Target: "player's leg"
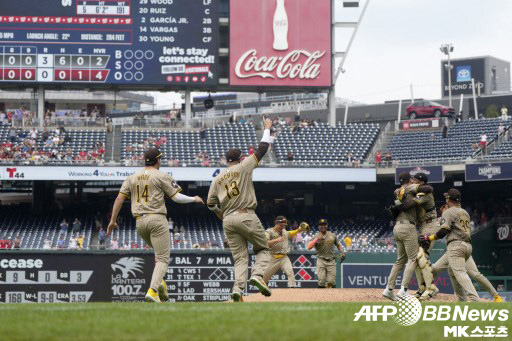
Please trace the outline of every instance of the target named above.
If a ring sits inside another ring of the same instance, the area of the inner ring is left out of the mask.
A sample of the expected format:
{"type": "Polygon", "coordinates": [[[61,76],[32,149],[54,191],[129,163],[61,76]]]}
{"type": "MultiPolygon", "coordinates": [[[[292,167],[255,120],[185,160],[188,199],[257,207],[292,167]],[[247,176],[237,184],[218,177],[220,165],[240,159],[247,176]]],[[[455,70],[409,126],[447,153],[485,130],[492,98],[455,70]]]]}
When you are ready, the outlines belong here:
{"type": "Polygon", "coordinates": [[[246,285],[247,278],[249,257],[248,256],[247,241],[239,232],[235,221],[229,216],[224,219],[223,224],[224,231],[234,260],[235,279],[234,283],[232,296],[235,301],[240,301],[246,285]]]}
{"type": "MultiPolygon", "coordinates": [[[[432,273],[425,269],[424,266],[422,269],[419,265],[420,262],[423,262],[423,260],[419,259],[418,260],[418,266],[415,271],[418,284],[418,291],[416,294],[417,297],[421,297],[421,296],[425,291],[430,289],[433,283],[426,283],[424,274],[422,273],[426,272],[426,277],[430,279],[431,276],[433,281],[434,277],[432,273]]],[[[431,235],[436,233],[439,228],[437,223],[434,220],[429,223],[423,224],[420,230],[420,235],[431,235]]],[[[435,241],[431,241],[428,248],[424,254],[427,258],[428,262],[428,254],[433,247],[435,241]]]]}
{"type": "Polygon", "coordinates": [[[332,287],[336,287],[336,261],[337,260],[333,259],[325,262],[326,267],[327,281],[326,287],[330,288],[332,287]]]}
{"type": "Polygon", "coordinates": [[[256,286],[261,293],[265,296],[271,296],[271,290],[263,279],[264,272],[268,266],[271,256],[268,247],[268,241],[266,237],[265,231],[257,215],[253,213],[247,213],[239,216],[244,233],[253,246],[254,253],[257,255],[252,270],[251,276],[249,281],[252,285],[256,286]]]}
{"type": "Polygon", "coordinates": [[[168,269],[170,254],[170,236],[167,218],[163,215],[156,214],[145,217],[151,231],[150,238],[155,254],[155,266],[152,277],[150,287],[154,290],[159,293],[160,300],[168,300],[168,295],[166,290],[162,288],[164,279],[168,269]]]}
{"type": "Polygon", "coordinates": [[[282,271],[286,274],[288,281],[288,287],[293,289],[296,285],[295,281],[295,277],[291,261],[288,256],[284,256],[282,259],[282,268],[281,266],[282,271]]]}
{"type": "Polygon", "coordinates": [[[448,270],[447,271],[455,294],[459,302],[466,302],[466,294],[464,290],[461,285],[460,285],[456,279],[452,269],[448,266],[448,270]]]}
{"type": "MultiPolygon", "coordinates": [[[[144,217],[141,217],[136,220],[136,228],[138,233],[141,237],[146,243],[148,245],[153,248],[151,240],[151,232],[150,225],[148,224],[146,219],[148,216],[144,217]]],[[[158,294],[157,289],[152,288],[150,286],[144,299],[149,302],[159,302],[160,300],[158,294]]],[[[154,275],[155,270],[154,268],[153,275],[154,275]]]]}
{"type": "Polygon", "coordinates": [[[401,285],[401,290],[403,294],[407,291],[409,283],[413,276],[417,265],[417,256],[419,248],[418,239],[418,235],[415,228],[412,224],[410,225],[404,225],[402,233],[403,234],[402,239],[403,240],[407,256],[407,263],[404,272],[404,274],[401,285]]]}
{"type": "Polygon", "coordinates": [[[317,257],[317,267],[318,287],[321,288],[325,288],[327,280],[327,270],[325,264],[325,260],[319,257],[317,257]]]}
{"type": "Polygon", "coordinates": [[[453,272],[456,281],[464,290],[470,301],[479,301],[478,295],[470,279],[466,269],[466,261],[471,254],[471,245],[463,242],[453,241],[448,246],[448,257],[449,265],[453,272]]]}
{"type": "Polygon", "coordinates": [[[400,272],[403,271],[405,265],[407,261],[407,257],[404,243],[403,242],[397,232],[397,228],[395,225],[394,231],[394,235],[397,247],[397,258],[391,270],[388,280],[387,289],[392,290],[395,288],[397,278],[400,272]]]}
{"type": "Polygon", "coordinates": [[[268,284],[273,275],[278,272],[281,268],[281,258],[277,259],[272,255],[271,254],[269,264],[265,271],[263,276],[263,280],[268,284]]]}
{"type": "Polygon", "coordinates": [[[496,302],[502,300],[498,293],[492,284],[484,275],[480,273],[474,260],[473,257],[469,257],[466,263],[466,267],[469,277],[478,282],[480,286],[490,293],[493,297],[496,302]]]}

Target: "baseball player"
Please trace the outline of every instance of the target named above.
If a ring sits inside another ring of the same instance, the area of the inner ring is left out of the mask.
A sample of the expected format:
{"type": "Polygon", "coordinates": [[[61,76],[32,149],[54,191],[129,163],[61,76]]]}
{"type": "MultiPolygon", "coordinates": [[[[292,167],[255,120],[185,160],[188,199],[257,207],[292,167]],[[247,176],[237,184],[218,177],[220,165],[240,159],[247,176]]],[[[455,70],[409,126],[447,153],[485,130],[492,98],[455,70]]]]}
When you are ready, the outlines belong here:
{"type": "Polygon", "coordinates": [[[252,177],[253,171],[264,156],[269,148],[271,120],[264,117],[264,131],[262,139],[256,151],[251,155],[242,160],[242,152],[238,149],[230,149],[226,154],[228,168],[224,170],[213,180],[208,194],[207,205],[223,222],[223,228],[235,262],[235,281],[232,296],[233,301],[238,302],[243,301],[242,295],[246,285],[249,259],[247,241],[251,242],[256,258],[249,283],[259,289],[264,296],[271,296],[271,291],[263,279],[264,272],[268,266],[270,255],[265,231],[255,211],[257,203],[252,177]]]}
{"type": "Polygon", "coordinates": [[[130,199],[132,214],[136,220],[137,231],[145,242],[155,250],[155,265],[150,286],[145,297],[146,302],[162,302],[168,300],[167,285],[163,279],[167,271],[170,254],[170,239],[165,202],[165,196],[169,197],[176,203],[184,204],[193,202],[204,204],[203,200],[198,196],[190,197],[181,194],[182,189],[170,175],[159,170],[161,163],[161,152],[155,148],[150,148],[144,154],[145,168],[128,177],[122,184],[119,194],[114,203],[111,220],[108,226],[107,235],[111,234],[112,230],[119,228],[116,220],[125,199],[130,199]]]}
{"type": "Polygon", "coordinates": [[[389,275],[388,284],[383,292],[383,296],[389,299],[393,300],[397,299],[393,291],[399,273],[405,268],[400,290],[397,295],[406,295],[409,283],[414,273],[417,263],[417,258],[419,246],[418,241],[418,235],[416,231],[417,215],[416,208],[414,207],[404,210],[397,208],[418,192],[427,193],[431,193],[433,190],[431,186],[425,185],[421,186],[410,183],[411,177],[407,171],[399,175],[399,181],[402,186],[394,191],[395,201],[394,213],[395,219],[395,224],[393,233],[397,246],[398,255],[389,275]]]}
{"type": "MultiPolygon", "coordinates": [[[[431,234],[435,234],[439,228],[437,220],[437,214],[434,197],[433,193],[425,193],[418,191],[415,197],[409,199],[401,205],[396,208],[400,210],[407,210],[417,206],[417,218],[420,231],[420,235],[431,234]]],[[[433,243],[420,243],[420,248],[418,249],[416,275],[419,288],[415,296],[423,301],[431,298],[440,291],[433,283],[433,277],[429,257],[429,252],[433,245],[433,243]]],[[[428,176],[424,173],[416,173],[411,180],[411,184],[422,186],[428,184],[428,176]]]]}
{"type": "MultiPolygon", "coordinates": [[[[481,287],[485,288],[493,297],[494,302],[503,302],[503,298],[499,294],[490,282],[484,275],[480,273],[474,260],[471,255],[466,262],[466,269],[468,274],[470,278],[479,283],[481,287]]],[[[432,267],[432,272],[434,280],[438,274],[448,269],[449,275],[451,279],[454,289],[454,291],[459,301],[466,301],[466,296],[465,292],[455,279],[453,273],[453,271],[449,268],[448,255],[446,252],[432,267]]],[[[445,204],[441,209],[441,214],[448,208],[445,204]]]]}
{"type": "Polygon", "coordinates": [[[454,279],[454,286],[461,286],[470,301],[479,301],[478,295],[469,277],[466,267],[467,260],[471,257],[472,249],[469,224],[470,220],[469,214],[465,210],[461,208],[461,193],[456,189],[451,189],[443,195],[445,196],[448,208],[444,211],[440,222],[441,227],[437,233],[419,237],[426,241],[433,241],[447,237],[447,255],[449,267],[453,273],[454,279]]]}
{"type": "Polygon", "coordinates": [[[336,256],[333,246],[336,246],[340,253],[339,258],[344,261],[345,255],[343,252],[341,244],[336,235],[328,230],[328,223],[326,219],[320,219],[318,223],[320,232],[308,243],[307,250],[311,250],[314,246],[317,252],[317,265],[318,287],[321,288],[330,288],[336,286],[336,264],[335,260],[336,256]]]}
{"type": "Polygon", "coordinates": [[[267,229],[266,234],[271,255],[269,264],[263,275],[263,280],[268,284],[272,276],[280,270],[281,270],[287,275],[288,281],[288,287],[292,288],[295,287],[295,279],[291,262],[288,256],[290,249],[289,244],[289,240],[298,234],[309,230],[309,225],[306,223],[301,223],[299,229],[289,231],[285,230],[288,223],[286,217],[282,216],[276,217],[274,227],[267,229]]]}

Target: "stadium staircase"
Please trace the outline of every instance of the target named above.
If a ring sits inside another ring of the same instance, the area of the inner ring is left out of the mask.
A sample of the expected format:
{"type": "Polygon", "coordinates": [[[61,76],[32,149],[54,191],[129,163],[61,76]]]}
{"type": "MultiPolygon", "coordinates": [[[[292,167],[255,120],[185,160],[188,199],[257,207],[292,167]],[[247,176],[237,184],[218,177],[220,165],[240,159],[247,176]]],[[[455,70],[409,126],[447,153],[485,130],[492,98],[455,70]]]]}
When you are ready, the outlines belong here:
{"type": "Polygon", "coordinates": [[[105,157],[105,161],[108,162],[113,161],[120,162],[121,156],[121,136],[122,138],[121,130],[121,126],[115,126],[112,132],[107,133],[105,148],[106,146],[105,157]]]}
{"type": "Polygon", "coordinates": [[[372,149],[368,154],[366,158],[365,162],[371,164],[375,163],[375,155],[379,150],[384,154],[388,145],[395,135],[396,135],[397,131],[392,129],[391,122],[388,122],[386,126],[382,129],[372,149]]]}

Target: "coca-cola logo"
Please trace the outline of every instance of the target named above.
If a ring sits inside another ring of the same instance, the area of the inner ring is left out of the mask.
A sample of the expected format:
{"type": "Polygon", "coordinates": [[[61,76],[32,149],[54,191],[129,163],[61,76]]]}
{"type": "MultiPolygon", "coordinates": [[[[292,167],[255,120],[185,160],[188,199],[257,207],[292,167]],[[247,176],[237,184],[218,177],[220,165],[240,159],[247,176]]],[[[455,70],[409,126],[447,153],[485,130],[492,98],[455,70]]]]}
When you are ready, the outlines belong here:
{"type": "Polygon", "coordinates": [[[236,76],[240,78],[247,78],[256,77],[278,79],[300,79],[311,80],[317,78],[320,73],[320,64],[315,62],[325,55],[326,51],[318,51],[311,52],[304,50],[296,50],[290,51],[286,56],[257,57],[257,50],[253,49],[244,53],[238,60],[236,64],[235,71],[236,76]]]}

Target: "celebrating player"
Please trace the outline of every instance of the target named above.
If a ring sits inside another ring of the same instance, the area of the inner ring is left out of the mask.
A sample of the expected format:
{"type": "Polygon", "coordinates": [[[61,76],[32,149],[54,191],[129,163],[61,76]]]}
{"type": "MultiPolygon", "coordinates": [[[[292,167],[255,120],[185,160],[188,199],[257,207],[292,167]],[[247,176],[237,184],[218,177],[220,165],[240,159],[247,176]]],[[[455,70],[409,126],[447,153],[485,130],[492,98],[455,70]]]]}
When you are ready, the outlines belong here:
{"type": "Polygon", "coordinates": [[[264,117],[264,131],[262,139],[256,151],[250,156],[242,160],[242,151],[238,149],[230,149],[226,154],[228,168],[224,170],[213,180],[208,194],[207,205],[223,222],[224,231],[235,262],[235,280],[232,297],[235,302],[243,301],[242,295],[246,285],[249,260],[247,242],[251,242],[256,258],[249,282],[259,290],[264,296],[271,296],[271,291],[263,279],[264,272],[268,266],[270,255],[264,228],[255,212],[257,205],[256,197],[252,177],[253,171],[264,156],[269,148],[271,120],[264,117]]]}
{"type": "Polygon", "coordinates": [[[108,226],[107,235],[111,234],[112,230],[119,228],[116,221],[121,208],[125,199],[131,199],[131,211],[136,220],[137,231],[145,242],[154,249],[156,259],[150,286],[145,297],[146,302],[162,302],[168,300],[167,285],[163,279],[167,271],[170,254],[170,237],[167,218],[167,211],[165,205],[165,195],[177,203],[184,204],[194,202],[204,204],[203,200],[198,196],[190,197],[181,194],[181,188],[170,175],[159,170],[161,163],[161,152],[155,148],[150,148],[144,154],[145,168],[128,177],[124,182],[116,199],[113,208],[111,220],[108,226]]]}
{"type": "Polygon", "coordinates": [[[427,185],[422,186],[410,184],[411,176],[407,171],[399,175],[399,181],[402,186],[394,191],[395,201],[395,207],[393,208],[395,213],[395,225],[393,230],[393,234],[397,245],[397,258],[391,270],[388,280],[388,284],[382,295],[390,300],[397,300],[393,291],[399,273],[405,268],[400,290],[398,295],[406,295],[409,283],[414,273],[417,263],[417,257],[419,248],[418,235],[416,229],[417,217],[416,206],[405,210],[399,206],[403,205],[407,198],[410,198],[418,192],[427,193],[431,193],[433,189],[427,185]]]}
{"type": "Polygon", "coordinates": [[[320,219],[318,224],[320,232],[316,235],[312,241],[308,243],[307,250],[311,250],[314,246],[317,252],[317,265],[318,287],[321,288],[330,288],[336,286],[336,264],[335,260],[336,256],[332,246],[336,246],[340,253],[340,259],[344,261],[345,255],[343,252],[341,244],[336,235],[328,230],[328,223],[326,219],[320,219]]]}
{"type": "Polygon", "coordinates": [[[288,256],[290,249],[289,244],[289,240],[298,234],[309,230],[309,225],[306,223],[301,223],[299,229],[288,231],[286,230],[287,220],[285,216],[276,216],[274,227],[267,229],[266,234],[271,255],[269,265],[265,271],[262,279],[268,284],[272,276],[281,269],[287,275],[288,281],[288,287],[292,288],[295,287],[295,279],[291,262],[288,256]]]}
{"type": "MultiPolygon", "coordinates": [[[[426,241],[433,241],[447,237],[447,252],[448,264],[454,276],[454,286],[461,286],[470,301],[479,301],[478,295],[467,273],[466,264],[467,260],[471,257],[472,249],[469,224],[470,220],[469,214],[465,210],[461,208],[461,193],[456,189],[451,189],[444,194],[448,208],[442,214],[440,230],[434,234],[422,236],[422,239],[426,241]]],[[[438,261],[442,261],[443,257],[438,261]]]]}

